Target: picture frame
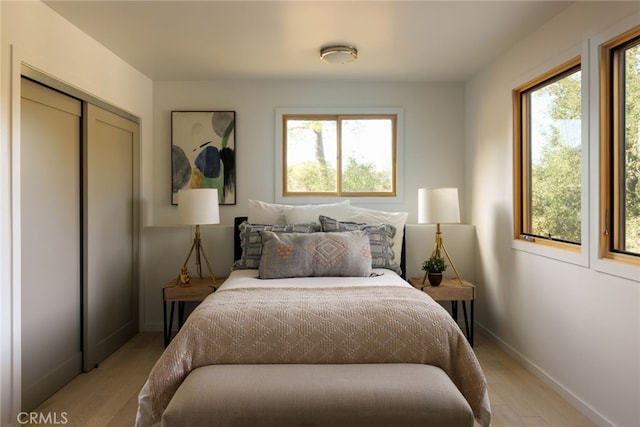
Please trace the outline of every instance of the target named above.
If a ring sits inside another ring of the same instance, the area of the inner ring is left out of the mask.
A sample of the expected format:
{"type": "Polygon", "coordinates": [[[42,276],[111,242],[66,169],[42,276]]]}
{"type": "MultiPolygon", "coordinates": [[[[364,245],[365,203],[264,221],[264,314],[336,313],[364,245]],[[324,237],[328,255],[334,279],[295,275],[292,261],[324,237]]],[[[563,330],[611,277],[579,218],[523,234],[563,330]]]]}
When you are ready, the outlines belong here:
{"type": "Polygon", "coordinates": [[[171,111],[171,205],[177,205],[177,194],[180,189],[193,188],[218,188],[219,205],[236,205],[236,171],[235,164],[236,134],[235,130],[236,118],[235,111],[171,111]]]}

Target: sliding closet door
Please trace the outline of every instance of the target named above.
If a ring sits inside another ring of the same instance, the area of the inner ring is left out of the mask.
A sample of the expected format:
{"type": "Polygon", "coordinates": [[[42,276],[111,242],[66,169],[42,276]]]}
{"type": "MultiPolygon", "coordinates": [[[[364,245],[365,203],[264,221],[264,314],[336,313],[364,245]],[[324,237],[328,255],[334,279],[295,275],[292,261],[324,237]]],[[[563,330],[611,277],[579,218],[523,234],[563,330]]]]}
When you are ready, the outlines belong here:
{"type": "Polygon", "coordinates": [[[22,79],[20,188],[21,208],[21,298],[22,410],[30,411],[82,371],[81,343],[81,266],[80,137],[81,102],[28,80],[22,79]]]}
{"type": "Polygon", "coordinates": [[[84,194],[85,216],[84,250],[85,256],[84,305],[84,370],[88,371],[132,337],[138,331],[138,271],[137,267],[138,239],[138,190],[137,174],[139,134],[138,124],[88,103],[85,110],[86,121],[85,164],[85,189],[84,194]]]}

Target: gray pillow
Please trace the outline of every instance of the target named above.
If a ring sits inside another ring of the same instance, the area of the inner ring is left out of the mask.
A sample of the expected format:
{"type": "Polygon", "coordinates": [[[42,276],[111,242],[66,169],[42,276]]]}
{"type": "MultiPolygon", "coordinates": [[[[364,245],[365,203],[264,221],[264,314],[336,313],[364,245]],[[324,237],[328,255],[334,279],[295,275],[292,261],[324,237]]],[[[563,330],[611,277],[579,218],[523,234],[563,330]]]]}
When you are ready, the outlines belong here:
{"type": "Polygon", "coordinates": [[[259,267],[262,250],[262,242],[261,231],[272,231],[284,233],[311,233],[320,231],[320,225],[316,223],[281,225],[274,225],[254,224],[244,221],[239,226],[239,236],[242,249],[241,259],[235,261],[232,267],[233,270],[246,269],[258,269],[259,267]]]}
{"type": "Polygon", "coordinates": [[[326,216],[320,215],[319,219],[323,232],[340,232],[358,230],[365,231],[369,237],[371,250],[372,264],[372,268],[385,268],[393,271],[400,275],[402,274],[400,266],[395,260],[395,255],[393,249],[394,244],[393,239],[396,233],[396,227],[390,224],[369,224],[341,221],[326,216]]]}
{"type": "Polygon", "coordinates": [[[269,231],[261,231],[263,246],[259,269],[259,278],[266,279],[325,276],[344,276],[369,277],[373,272],[371,268],[371,257],[369,239],[365,231],[354,231],[342,233],[277,233],[269,231]]]}

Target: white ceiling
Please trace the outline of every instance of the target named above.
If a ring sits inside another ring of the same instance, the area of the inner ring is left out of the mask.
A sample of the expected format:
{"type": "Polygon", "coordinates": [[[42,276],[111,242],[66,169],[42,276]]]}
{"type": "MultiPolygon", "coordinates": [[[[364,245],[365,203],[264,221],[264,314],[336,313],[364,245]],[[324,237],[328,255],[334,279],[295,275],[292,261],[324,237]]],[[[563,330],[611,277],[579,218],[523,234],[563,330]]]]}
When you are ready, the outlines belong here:
{"type": "Polygon", "coordinates": [[[205,80],[230,78],[269,79],[352,79],[383,81],[464,81],[512,45],[572,3],[561,1],[229,1],[68,1],[52,0],[44,3],[153,80],[205,80]],[[346,44],[355,46],[359,52],[359,60],[346,64],[328,64],[319,60],[319,49],[329,44],[346,44]]]}

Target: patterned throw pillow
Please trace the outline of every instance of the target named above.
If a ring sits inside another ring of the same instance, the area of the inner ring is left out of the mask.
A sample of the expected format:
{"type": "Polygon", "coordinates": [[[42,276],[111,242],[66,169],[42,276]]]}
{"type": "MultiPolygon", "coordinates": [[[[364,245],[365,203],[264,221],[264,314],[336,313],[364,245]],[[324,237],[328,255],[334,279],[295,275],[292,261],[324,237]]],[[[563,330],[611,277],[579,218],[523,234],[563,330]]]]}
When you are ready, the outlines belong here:
{"type": "Polygon", "coordinates": [[[242,250],[242,254],[240,259],[235,261],[233,265],[233,270],[244,269],[258,269],[262,252],[262,240],[261,231],[271,231],[285,233],[312,233],[320,231],[320,225],[316,223],[280,225],[272,225],[254,224],[244,221],[239,226],[240,233],[239,234],[242,250]]]}
{"type": "Polygon", "coordinates": [[[368,277],[372,274],[370,245],[368,235],[363,231],[354,231],[342,233],[315,233],[311,234],[297,233],[277,233],[269,231],[261,231],[263,246],[259,269],[259,278],[264,279],[289,278],[294,277],[339,276],[368,277]]]}
{"type": "MultiPolygon", "coordinates": [[[[371,224],[392,224],[396,229],[396,233],[393,240],[394,244],[393,249],[396,261],[400,262],[402,255],[402,245],[404,237],[404,230],[408,216],[408,212],[390,212],[377,210],[350,205],[348,216],[344,220],[353,222],[371,224]]],[[[342,218],[323,213],[323,215],[342,220],[342,218]]]]}
{"type": "Polygon", "coordinates": [[[389,269],[400,275],[402,274],[400,266],[395,260],[395,255],[393,249],[393,239],[396,233],[396,229],[393,225],[387,224],[368,224],[340,221],[322,215],[318,217],[322,227],[322,231],[327,232],[340,232],[358,230],[365,231],[369,237],[372,259],[372,268],[384,268],[389,269]]]}

